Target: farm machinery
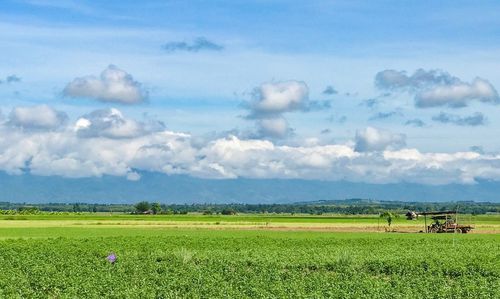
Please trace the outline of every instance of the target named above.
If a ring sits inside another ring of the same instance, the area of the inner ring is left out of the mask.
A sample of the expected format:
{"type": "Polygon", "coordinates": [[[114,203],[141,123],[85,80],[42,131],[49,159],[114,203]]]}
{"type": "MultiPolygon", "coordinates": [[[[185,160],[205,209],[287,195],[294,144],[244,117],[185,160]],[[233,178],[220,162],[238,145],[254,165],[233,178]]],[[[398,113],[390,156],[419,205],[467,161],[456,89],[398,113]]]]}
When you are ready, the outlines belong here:
{"type": "Polygon", "coordinates": [[[468,233],[474,228],[470,225],[459,224],[458,221],[459,215],[457,211],[442,211],[440,212],[423,212],[419,213],[415,212],[408,212],[406,216],[408,220],[416,220],[420,216],[424,216],[424,220],[425,230],[426,233],[468,233]],[[432,221],[428,226],[427,224],[427,219],[428,215],[432,221]]]}

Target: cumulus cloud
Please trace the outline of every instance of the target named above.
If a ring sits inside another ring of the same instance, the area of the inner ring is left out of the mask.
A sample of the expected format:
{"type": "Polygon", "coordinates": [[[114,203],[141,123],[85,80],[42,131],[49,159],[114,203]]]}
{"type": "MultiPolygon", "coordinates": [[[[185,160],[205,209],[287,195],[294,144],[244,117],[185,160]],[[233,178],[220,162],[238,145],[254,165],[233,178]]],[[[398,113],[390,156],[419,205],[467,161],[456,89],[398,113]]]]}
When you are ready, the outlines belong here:
{"type": "Polygon", "coordinates": [[[458,115],[441,112],[439,115],[432,117],[432,120],[437,122],[446,123],[462,126],[480,126],[485,125],[486,121],[486,117],[482,113],[478,112],[474,113],[473,115],[462,117],[458,115]]]}
{"type": "Polygon", "coordinates": [[[78,135],[78,136],[87,138],[96,137],[119,138],[131,138],[141,136],[153,132],[165,130],[163,122],[151,121],[146,123],[136,121],[132,119],[125,118],[121,112],[113,107],[109,109],[105,109],[97,110],[83,116],[77,120],[74,128],[78,135]]]}
{"type": "Polygon", "coordinates": [[[406,143],[405,139],[406,139],[405,135],[399,134],[395,134],[388,131],[377,129],[372,127],[368,127],[363,130],[357,130],[355,138],[355,150],[358,152],[381,151],[388,149],[395,149],[404,147],[406,143]]]}
{"type": "Polygon", "coordinates": [[[253,96],[253,100],[247,105],[251,112],[248,118],[263,118],[278,115],[289,112],[304,112],[328,109],[332,106],[330,101],[313,101],[309,100],[309,89],[305,82],[292,80],[291,81],[275,82],[271,82],[265,83],[254,89],[253,96]]]}
{"type": "Polygon", "coordinates": [[[285,81],[283,82],[271,82],[265,83],[254,89],[252,96],[252,100],[243,105],[250,112],[246,116],[247,119],[255,120],[259,137],[283,138],[289,135],[293,130],[289,127],[284,115],[285,113],[296,112],[306,112],[316,110],[321,110],[330,108],[330,101],[309,101],[309,91],[308,87],[304,82],[298,81],[285,81]]]}
{"type": "Polygon", "coordinates": [[[49,130],[56,129],[60,127],[66,122],[68,118],[65,112],[58,111],[46,105],[39,105],[37,106],[15,107],[11,112],[9,116],[8,124],[26,129],[45,129],[49,130]]]}
{"type": "Polygon", "coordinates": [[[451,85],[435,86],[434,88],[418,93],[415,99],[417,107],[426,107],[447,106],[455,108],[464,107],[471,101],[477,100],[482,102],[498,104],[500,100],[499,96],[495,88],[486,80],[480,78],[476,78],[470,83],[462,82],[451,85]]]}
{"type": "Polygon", "coordinates": [[[282,114],[282,113],[308,109],[309,100],[308,102],[309,89],[306,84],[300,81],[287,81],[285,82],[279,82],[265,83],[254,90],[254,98],[250,105],[251,113],[251,117],[259,118],[282,114]]]}
{"type": "Polygon", "coordinates": [[[208,38],[202,37],[198,37],[191,42],[181,41],[174,41],[168,42],[162,46],[163,50],[167,52],[167,53],[180,52],[180,51],[187,52],[214,51],[221,51],[225,48],[223,46],[207,39],[208,38]]]}
{"type": "Polygon", "coordinates": [[[278,82],[264,83],[253,91],[253,100],[244,105],[250,111],[246,118],[256,120],[257,133],[255,134],[257,138],[271,138],[278,139],[287,137],[292,131],[283,115],[284,113],[301,110],[305,110],[308,99],[308,87],[304,82],[294,81],[288,81],[284,82],[278,82]]]}
{"type": "Polygon", "coordinates": [[[470,102],[475,101],[494,104],[500,103],[500,98],[497,91],[489,81],[485,79],[477,77],[471,82],[465,82],[460,79],[440,70],[428,70],[419,69],[409,76],[405,71],[387,70],[382,71],[376,74],[375,79],[375,85],[381,89],[395,91],[406,91],[415,95],[415,105],[420,108],[446,106],[454,108],[466,107],[470,102]]]}
{"type": "Polygon", "coordinates": [[[103,70],[99,77],[92,76],[88,76],[76,78],[71,82],[67,84],[63,91],[63,94],[68,97],[77,98],[86,98],[93,99],[104,102],[111,102],[125,104],[136,104],[146,101],[148,94],[139,82],[135,81],[131,75],[124,71],[113,65],[109,65],[105,70],[103,70]]]}

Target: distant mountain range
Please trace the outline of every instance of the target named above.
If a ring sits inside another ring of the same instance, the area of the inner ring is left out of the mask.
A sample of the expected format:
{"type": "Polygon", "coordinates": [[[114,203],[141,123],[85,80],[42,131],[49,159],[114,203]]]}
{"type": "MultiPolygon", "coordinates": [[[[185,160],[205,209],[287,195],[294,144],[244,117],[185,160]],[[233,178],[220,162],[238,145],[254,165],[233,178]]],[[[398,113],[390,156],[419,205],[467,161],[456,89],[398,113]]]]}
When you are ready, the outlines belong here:
{"type": "Polygon", "coordinates": [[[286,203],[331,200],[340,200],[348,198],[360,198],[395,201],[433,201],[437,202],[454,201],[479,201],[500,202],[500,182],[488,181],[481,181],[474,185],[453,184],[440,186],[431,186],[407,183],[385,184],[371,184],[346,182],[268,179],[248,179],[216,180],[195,178],[187,176],[173,176],[157,173],[141,173],[141,179],[137,181],[129,181],[122,177],[106,176],[99,178],[90,178],[70,179],[56,176],[12,175],[0,172],[0,201],[40,203],[57,202],[116,203],[133,203],[141,200],[156,201],[168,203],[286,203]]]}

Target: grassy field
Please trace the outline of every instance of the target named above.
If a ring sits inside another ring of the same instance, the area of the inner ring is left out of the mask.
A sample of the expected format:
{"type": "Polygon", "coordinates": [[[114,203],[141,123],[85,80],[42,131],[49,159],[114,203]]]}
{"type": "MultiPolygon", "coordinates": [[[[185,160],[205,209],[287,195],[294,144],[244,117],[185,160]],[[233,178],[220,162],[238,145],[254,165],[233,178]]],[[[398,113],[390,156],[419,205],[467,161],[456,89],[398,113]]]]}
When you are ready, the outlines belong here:
{"type": "MultiPolygon", "coordinates": [[[[483,216],[473,218],[477,229],[471,234],[384,233],[383,229],[377,233],[379,218],[371,216],[258,216],[254,215],[220,216],[186,215],[162,216],[100,215],[30,215],[28,216],[0,216],[0,298],[263,298],[500,298],[500,234],[495,233],[500,225],[499,216],[483,216]],[[113,264],[105,259],[111,253],[116,253],[117,261],[113,264]]],[[[407,221],[400,217],[394,224],[396,230],[401,227],[418,230],[424,223],[407,221]]]]}

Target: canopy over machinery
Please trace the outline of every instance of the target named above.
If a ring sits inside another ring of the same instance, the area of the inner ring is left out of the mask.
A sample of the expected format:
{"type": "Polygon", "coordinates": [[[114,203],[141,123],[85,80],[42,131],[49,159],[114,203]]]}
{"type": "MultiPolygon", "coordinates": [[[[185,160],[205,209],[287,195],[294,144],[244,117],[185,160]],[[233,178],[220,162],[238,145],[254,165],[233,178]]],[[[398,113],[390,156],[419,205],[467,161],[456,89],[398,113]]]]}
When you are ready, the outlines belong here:
{"type": "Polygon", "coordinates": [[[459,215],[458,211],[450,211],[428,212],[416,212],[410,211],[406,214],[407,220],[416,220],[420,216],[424,216],[425,233],[466,233],[470,232],[474,228],[470,225],[459,224],[458,219],[459,219],[459,215]],[[433,222],[429,225],[427,225],[427,216],[430,216],[433,222]]]}

